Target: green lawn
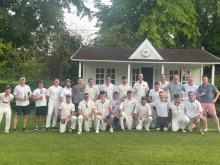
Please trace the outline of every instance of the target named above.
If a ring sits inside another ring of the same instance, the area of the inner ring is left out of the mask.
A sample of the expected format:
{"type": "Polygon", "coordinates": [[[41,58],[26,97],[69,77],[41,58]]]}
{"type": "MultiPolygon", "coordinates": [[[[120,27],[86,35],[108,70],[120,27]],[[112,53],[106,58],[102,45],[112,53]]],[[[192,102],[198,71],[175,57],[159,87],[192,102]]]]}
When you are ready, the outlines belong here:
{"type": "MultiPolygon", "coordinates": [[[[165,133],[162,132],[158,133],[154,131],[149,132],[141,131],[124,131],[126,132],[116,131],[112,134],[108,132],[102,132],[98,135],[93,132],[77,135],[76,132],[61,134],[56,130],[52,130],[48,132],[41,131],[35,132],[34,131],[24,132],[18,131],[18,134],[8,134],[0,133],[0,164],[63,164],[103,164],[101,165],[110,164],[114,165],[119,164],[159,164],[188,164],[199,165],[204,164],[209,165],[220,164],[219,152],[220,148],[220,134],[216,133],[211,121],[209,128],[213,129],[204,135],[201,135],[197,133],[184,133],[180,132],[176,133],[169,132],[165,133]]],[[[34,129],[34,117],[32,113],[27,129],[34,129]]],[[[21,119],[18,126],[18,130],[21,129],[21,119]]],[[[4,120],[0,127],[3,131],[4,124],[4,120]]]]}

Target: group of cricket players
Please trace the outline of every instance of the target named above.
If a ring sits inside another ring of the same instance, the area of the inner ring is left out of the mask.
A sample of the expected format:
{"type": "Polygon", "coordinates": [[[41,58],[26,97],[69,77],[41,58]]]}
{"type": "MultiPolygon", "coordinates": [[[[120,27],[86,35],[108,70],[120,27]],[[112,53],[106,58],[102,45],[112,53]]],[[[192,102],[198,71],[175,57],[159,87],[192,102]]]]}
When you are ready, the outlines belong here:
{"type": "Polygon", "coordinates": [[[109,130],[112,134],[115,129],[122,130],[132,130],[132,129],[149,131],[153,129],[166,132],[171,129],[174,132],[180,131],[185,132],[189,132],[196,131],[202,134],[208,131],[207,114],[210,115],[216,127],[218,132],[220,132],[219,121],[216,113],[215,104],[220,94],[218,90],[214,85],[209,83],[208,76],[204,75],[200,86],[195,85],[192,76],[188,76],[188,82],[184,84],[180,83],[178,75],[173,75],[173,82],[168,82],[165,75],[161,74],[159,82],[155,82],[153,88],[149,89],[148,83],[143,79],[143,75],[141,72],[138,76],[138,81],[134,83],[133,88],[129,85],[127,77],[123,75],[121,84],[117,86],[111,83],[111,76],[107,75],[103,84],[96,86],[92,78],[88,78],[88,84],[84,85],[82,77],[77,78],[77,84],[73,85],[72,81],[68,78],[65,82],[65,86],[61,88],[59,79],[54,79],[53,85],[46,89],[42,80],[38,81],[36,89],[32,90],[26,83],[25,77],[21,77],[18,85],[14,88],[13,95],[10,86],[5,86],[5,92],[0,93],[0,124],[4,115],[6,123],[4,132],[9,134],[12,113],[11,106],[11,101],[16,100],[15,113],[13,123],[13,133],[17,133],[17,123],[21,114],[23,117],[22,131],[26,132],[26,126],[30,112],[30,102],[32,99],[35,103],[35,131],[39,131],[41,124],[42,130],[48,131],[54,128],[59,128],[60,133],[65,133],[67,129],[70,132],[76,132],[80,135],[83,131],[88,132],[94,129],[96,134],[102,131],[109,130]]]}

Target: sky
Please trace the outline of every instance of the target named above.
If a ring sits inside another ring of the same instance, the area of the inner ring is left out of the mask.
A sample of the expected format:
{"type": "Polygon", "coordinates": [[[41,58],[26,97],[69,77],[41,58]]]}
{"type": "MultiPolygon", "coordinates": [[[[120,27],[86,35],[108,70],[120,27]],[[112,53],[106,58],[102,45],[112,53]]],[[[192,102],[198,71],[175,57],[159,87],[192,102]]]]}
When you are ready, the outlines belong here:
{"type": "MultiPolygon", "coordinates": [[[[74,7],[72,7],[72,13],[67,13],[69,12],[65,11],[64,18],[67,25],[67,27],[72,34],[79,34],[82,36],[83,40],[83,44],[88,44],[91,40],[95,38],[95,32],[99,31],[97,27],[95,27],[97,20],[95,17],[93,20],[89,20],[88,17],[85,17],[81,18],[76,15],[76,8],[74,7]]],[[[95,9],[93,4],[93,0],[83,0],[85,1],[85,5],[93,11],[97,11],[97,9],[95,9]]],[[[103,3],[108,5],[112,4],[108,1],[110,0],[102,0],[103,3]]]]}

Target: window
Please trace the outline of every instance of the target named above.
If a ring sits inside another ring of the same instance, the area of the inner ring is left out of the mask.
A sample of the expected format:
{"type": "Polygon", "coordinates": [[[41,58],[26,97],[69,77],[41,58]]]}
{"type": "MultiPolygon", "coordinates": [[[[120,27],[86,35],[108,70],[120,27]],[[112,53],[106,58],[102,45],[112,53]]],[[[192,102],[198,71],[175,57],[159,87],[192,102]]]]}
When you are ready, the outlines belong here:
{"type": "Polygon", "coordinates": [[[173,81],[173,76],[175,75],[179,75],[179,70],[170,70],[169,73],[169,81],[173,81]]]}
{"type": "Polygon", "coordinates": [[[96,84],[103,84],[104,82],[104,68],[96,68],[96,84]]]}
{"type": "Polygon", "coordinates": [[[111,83],[115,84],[115,77],[116,79],[115,73],[115,69],[111,68],[106,68],[108,69],[102,68],[96,68],[96,84],[103,84],[105,79],[106,74],[107,75],[110,75],[111,77],[111,83]]]}
{"type": "Polygon", "coordinates": [[[160,81],[161,69],[159,68],[155,68],[154,71],[154,82],[159,82],[160,81]]]}
{"type": "Polygon", "coordinates": [[[183,84],[187,83],[187,77],[190,75],[190,71],[188,70],[181,70],[181,80],[180,80],[182,84],[183,84]]]}
{"type": "Polygon", "coordinates": [[[139,79],[137,78],[139,73],[140,73],[140,69],[138,68],[133,68],[132,71],[132,85],[133,87],[134,83],[139,79]]]}
{"type": "Polygon", "coordinates": [[[173,81],[173,76],[175,75],[179,75],[180,77],[180,81],[183,85],[184,84],[187,82],[187,78],[190,74],[191,76],[190,71],[191,70],[183,70],[185,69],[181,70],[176,70],[178,69],[174,70],[170,70],[169,73],[169,81],[173,81]]]}
{"type": "Polygon", "coordinates": [[[106,75],[110,75],[111,77],[111,83],[115,84],[115,69],[111,68],[107,68],[106,75]]]}

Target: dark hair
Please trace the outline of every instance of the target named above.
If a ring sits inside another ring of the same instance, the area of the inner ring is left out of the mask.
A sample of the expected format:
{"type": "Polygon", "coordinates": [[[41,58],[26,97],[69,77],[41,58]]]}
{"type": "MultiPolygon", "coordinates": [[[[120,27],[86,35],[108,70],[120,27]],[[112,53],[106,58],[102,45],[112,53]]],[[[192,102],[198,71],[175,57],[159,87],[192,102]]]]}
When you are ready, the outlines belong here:
{"type": "Polygon", "coordinates": [[[110,77],[110,78],[112,77],[108,74],[104,77],[106,78],[110,77]]]}
{"type": "Polygon", "coordinates": [[[89,78],[88,81],[94,80],[93,79],[93,78],[89,78]]]}
{"type": "Polygon", "coordinates": [[[203,75],[202,78],[207,77],[208,79],[208,75],[203,75]]]}
{"type": "Polygon", "coordinates": [[[127,79],[127,77],[126,76],[122,76],[122,79],[127,79]]]}
{"type": "Polygon", "coordinates": [[[37,84],[44,84],[44,81],[43,80],[39,80],[38,82],[37,80],[37,84]]]}

